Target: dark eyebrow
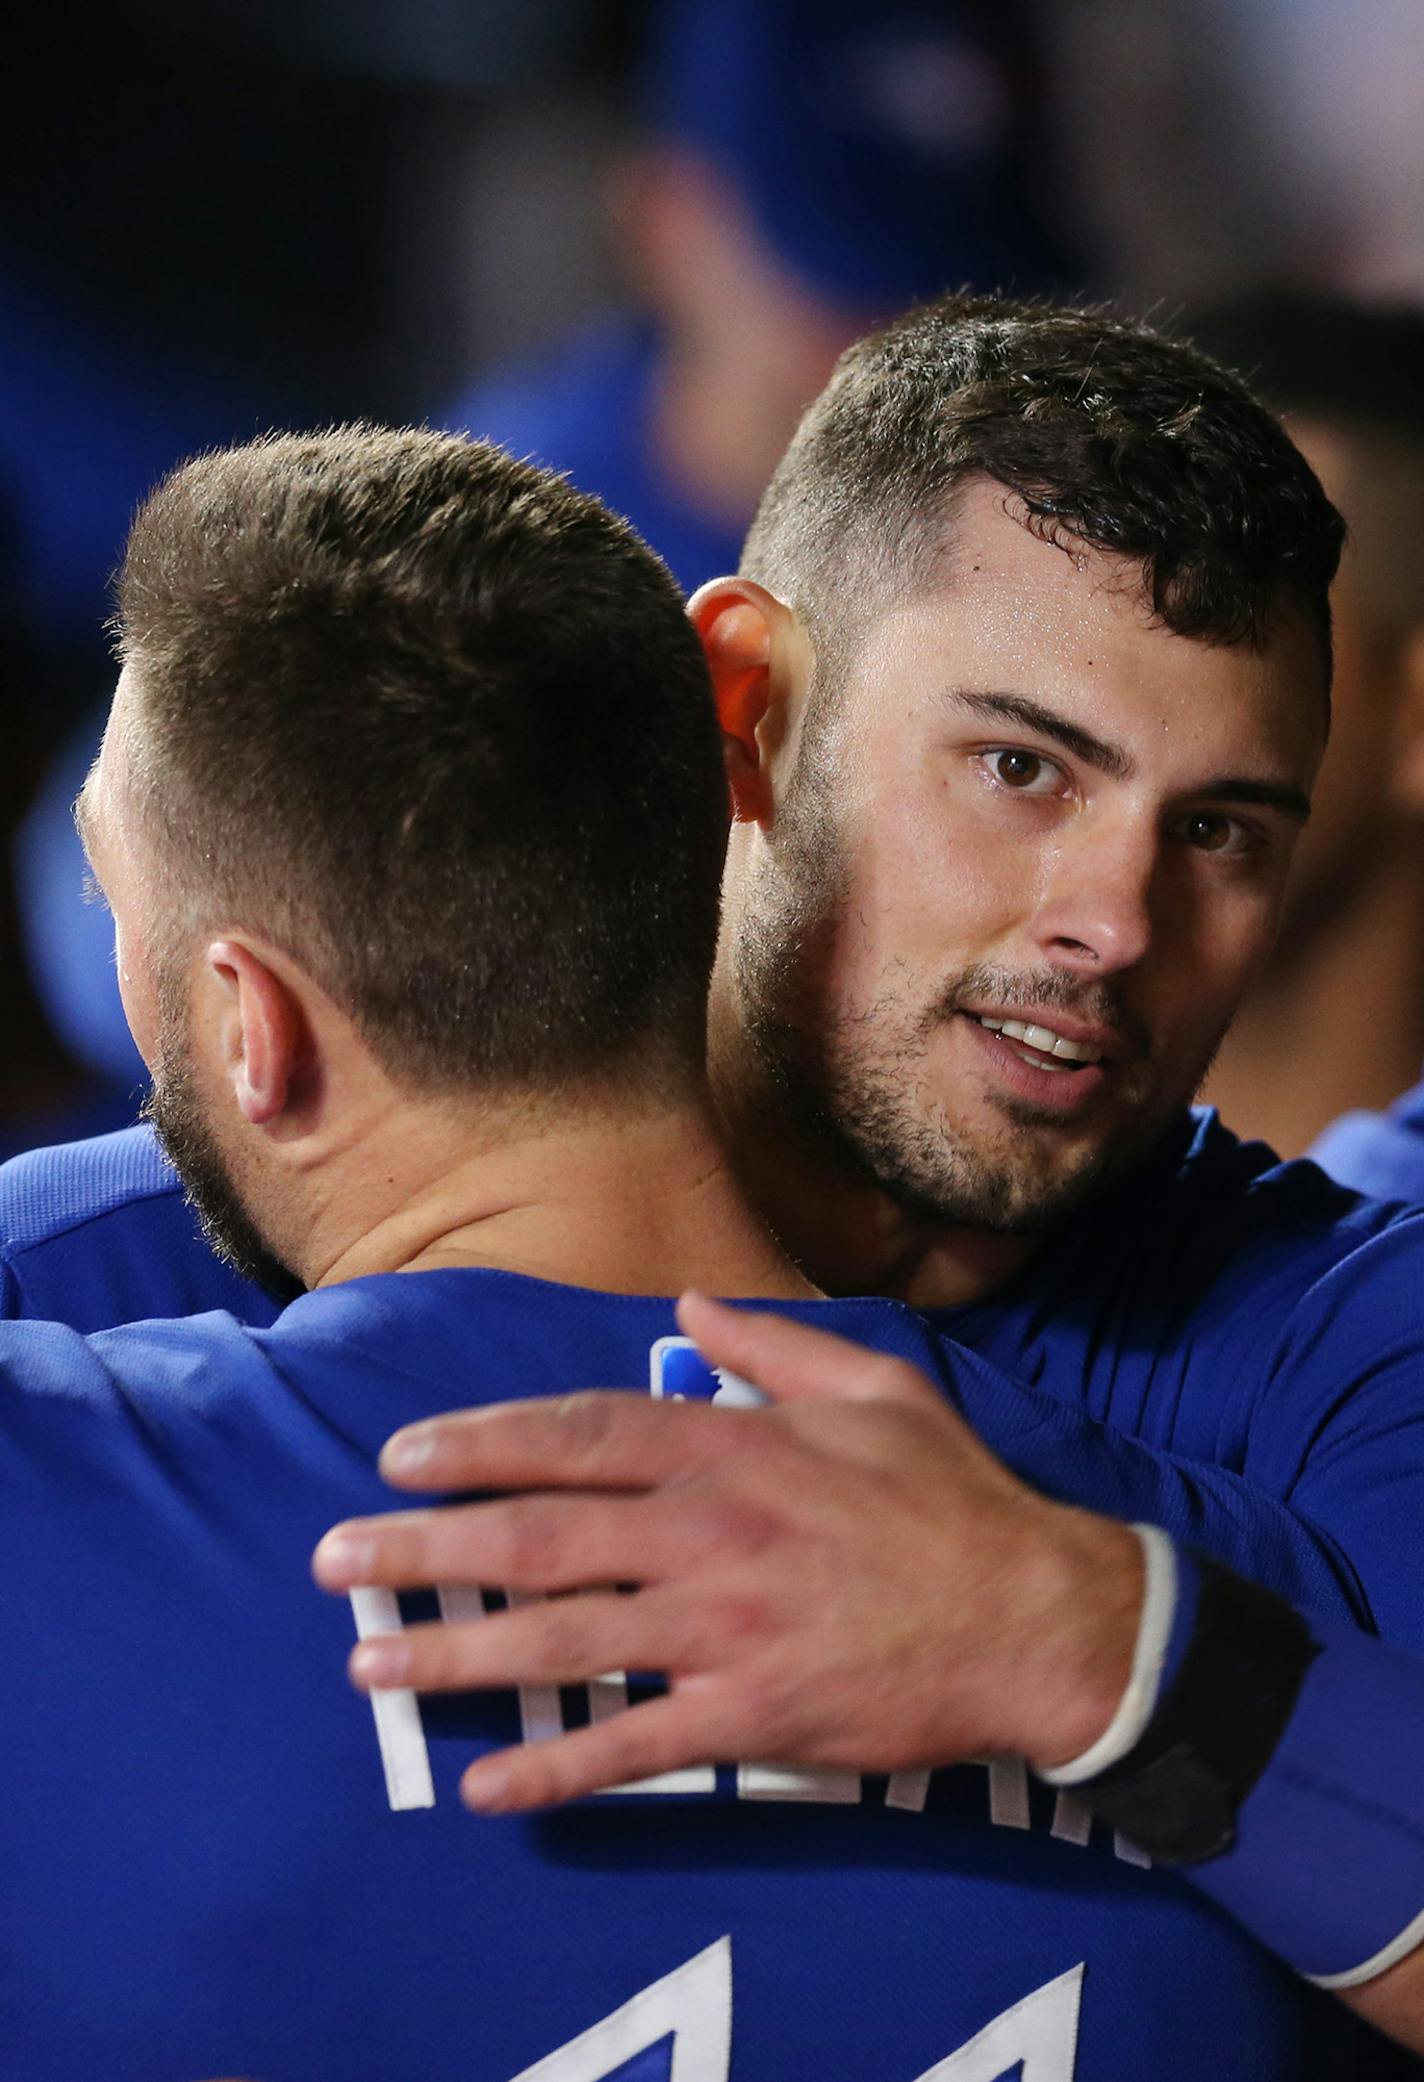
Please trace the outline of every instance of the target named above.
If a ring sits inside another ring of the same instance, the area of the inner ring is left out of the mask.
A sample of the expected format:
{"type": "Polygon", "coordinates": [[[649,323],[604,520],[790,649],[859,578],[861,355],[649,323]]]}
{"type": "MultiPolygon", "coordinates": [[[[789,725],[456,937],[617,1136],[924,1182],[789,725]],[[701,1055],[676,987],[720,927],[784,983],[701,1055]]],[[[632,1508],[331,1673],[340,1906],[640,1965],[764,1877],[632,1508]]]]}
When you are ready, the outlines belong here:
{"type": "Polygon", "coordinates": [[[1123,748],[1102,739],[1048,707],[1026,697],[1012,694],[954,689],[946,697],[956,705],[991,718],[1014,722],[1056,742],[1092,767],[1117,780],[1129,780],[1136,770],[1133,759],[1123,748]]]}
{"type": "Polygon", "coordinates": [[[1311,800],[1303,790],[1289,783],[1243,777],[1226,776],[1214,779],[1192,791],[1193,796],[1220,803],[1232,803],[1273,808],[1303,826],[1311,815],[1311,800]]]}
{"type": "MultiPolygon", "coordinates": [[[[1026,697],[1012,694],[954,689],[946,697],[956,705],[985,716],[1015,722],[1064,746],[1087,764],[1117,780],[1131,780],[1137,768],[1125,749],[1104,740],[1049,708],[1026,697]]],[[[1302,826],[1311,816],[1310,798],[1303,790],[1290,783],[1244,776],[1218,776],[1191,790],[1192,797],[1218,802],[1274,808],[1302,826]]]]}

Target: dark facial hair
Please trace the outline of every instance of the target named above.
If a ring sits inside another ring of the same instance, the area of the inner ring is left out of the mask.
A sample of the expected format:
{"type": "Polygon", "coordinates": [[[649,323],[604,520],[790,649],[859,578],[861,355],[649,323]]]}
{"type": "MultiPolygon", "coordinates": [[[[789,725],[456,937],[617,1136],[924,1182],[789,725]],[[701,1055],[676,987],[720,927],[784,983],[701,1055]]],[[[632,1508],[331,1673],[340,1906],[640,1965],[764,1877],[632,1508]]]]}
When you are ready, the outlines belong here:
{"type": "Polygon", "coordinates": [[[305,1291],[301,1282],[269,1249],[245,1207],[206,1119],[183,1050],[167,1044],[161,1053],[153,1087],[142,1108],[142,1117],[152,1123],[162,1148],[182,1180],[187,1201],[194,1210],[203,1234],[217,1256],[245,1279],[255,1282],[276,1300],[285,1305],[305,1291]]]}

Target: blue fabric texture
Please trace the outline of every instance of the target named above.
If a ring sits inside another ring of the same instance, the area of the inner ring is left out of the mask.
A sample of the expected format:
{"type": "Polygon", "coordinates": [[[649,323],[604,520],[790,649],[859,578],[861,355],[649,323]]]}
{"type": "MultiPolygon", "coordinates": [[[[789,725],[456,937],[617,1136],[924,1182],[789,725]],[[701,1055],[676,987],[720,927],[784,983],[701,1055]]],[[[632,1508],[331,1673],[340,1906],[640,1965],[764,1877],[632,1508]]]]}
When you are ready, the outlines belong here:
{"type": "Polygon", "coordinates": [[[1312,1633],[1322,1651],[1309,1668],[1292,1719],[1265,1772],[1242,1807],[1233,1849],[1186,1872],[1189,1878],[1304,1973],[1324,1977],[1346,1975],[1374,1960],[1424,1913],[1424,1659],[1364,1636],[1353,1626],[1312,1617],[1312,1633]]]}
{"type": "MultiPolygon", "coordinates": [[[[684,2033],[715,2082],[916,2082],[977,2040],[974,2073],[1058,2072],[1086,2082],[1341,2075],[1352,2022],[1176,1880],[1152,1871],[1012,1762],[759,1795],[729,1764],[705,1788],[589,1800],[550,1817],[475,1820],[457,1802],[457,1774],[474,1754],[520,1737],[521,1708],[507,1693],[423,1703],[416,1730],[432,1776],[433,1805],[391,1808],[372,1711],[343,1674],[354,1628],[346,1601],[317,1592],[307,1571],[312,1544],[335,1519],[389,1503],[372,1459],[390,1429],[445,1406],[647,1377],[651,1345],[674,1329],[670,1302],[593,1294],[496,1273],[451,1271],[371,1278],[307,1296],[261,1331],[220,1313],[83,1337],[53,1323],[0,1324],[0,1649],[11,1672],[0,1783],[7,1880],[0,1901],[0,1991],[7,2070],[29,2082],[151,2082],[154,2075],[254,2074],[273,2082],[514,2082],[517,2077],[660,2077],[667,2041],[684,2033]]],[[[911,1313],[890,1303],[800,1304],[794,1312],[912,1360],[949,1387],[952,1361],[911,1313]]],[[[556,1702],[566,1726],[590,1713],[577,1686],[556,1702]]]]}
{"type": "Polygon", "coordinates": [[[1357,1111],[1346,1114],[1324,1131],[1310,1153],[1315,1162],[1342,1184],[1380,1199],[1424,1204],[1424,1086],[1423,1082],[1406,1093],[1384,1113],[1357,1111]]]}

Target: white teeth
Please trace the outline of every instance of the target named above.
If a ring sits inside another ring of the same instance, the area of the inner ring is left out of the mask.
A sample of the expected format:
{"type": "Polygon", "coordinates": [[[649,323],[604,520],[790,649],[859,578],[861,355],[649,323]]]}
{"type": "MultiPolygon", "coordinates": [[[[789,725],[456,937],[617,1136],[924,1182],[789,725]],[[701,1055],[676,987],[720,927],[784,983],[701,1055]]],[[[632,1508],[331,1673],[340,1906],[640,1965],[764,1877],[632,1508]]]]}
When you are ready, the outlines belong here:
{"type": "Polygon", "coordinates": [[[1042,1053],[1031,1055],[1023,1048],[1015,1048],[1021,1060],[1035,1068],[1054,1074],[1072,1074],[1067,1064],[1056,1062],[1050,1056],[1046,1061],[1042,1053]]]}
{"type": "Polygon", "coordinates": [[[1101,1060],[1101,1052],[1086,1044],[1073,1041],[1044,1026],[1007,1019],[1000,1020],[981,1015],[978,1022],[989,1031],[1000,1033],[1008,1040],[1021,1041],[1041,1054],[1052,1055],[1070,1062],[1092,1063],[1101,1060]]]}

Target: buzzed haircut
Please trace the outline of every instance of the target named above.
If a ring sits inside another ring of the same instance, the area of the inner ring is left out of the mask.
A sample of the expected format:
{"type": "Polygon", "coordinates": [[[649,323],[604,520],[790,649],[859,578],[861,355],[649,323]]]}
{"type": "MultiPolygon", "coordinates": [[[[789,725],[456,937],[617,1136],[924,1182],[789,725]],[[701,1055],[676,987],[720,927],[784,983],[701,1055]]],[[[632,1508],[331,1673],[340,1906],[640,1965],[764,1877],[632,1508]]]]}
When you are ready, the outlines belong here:
{"type": "Polygon", "coordinates": [[[1195,342],[1241,376],[1286,423],[1313,422],[1345,439],[1350,479],[1340,496],[1348,508],[1357,583],[1380,635],[1396,643],[1424,619],[1424,308],[1417,304],[1368,300],[1327,288],[1271,287],[1252,291],[1187,316],[1183,324],[1195,342]]]}
{"type": "Polygon", "coordinates": [[[135,678],[139,807],[164,848],[159,868],[199,923],[255,929],[288,951],[351,1016],[389,1073],[416,1087],[547,1086],[630,1072],[678,1080],[700,1067],[729,808],[707,667],[672,577],[629,527],[592,497],[490,445],[451,435],[353,425],[313,434],[271,436],[181,465],[137,514],[118,581],[117,648],[135,678]]]}
{"type": "Polygon", "coordinates": [[[797,609],[837,656],[855,639],[843,627],[865,599],[875,612],[931,583],[953,538],[953,495],[972,480],[992,480],[1014,496],[1033,531],[1068,548],[1083,544],[1140,563],[1146,600],[1162,626],[1207,643],[1261,646],[1283,601],[1304,611],[1319,631],[1329,681],[1329,593],[1344,529],[1311,470],[1278,424],[1242,383],[1196,350],[1128,320],[1092,312],[959,293],[926,305],[851,347],[806,415],[764,496],[746,541],[741,569],[797,609]]]}

